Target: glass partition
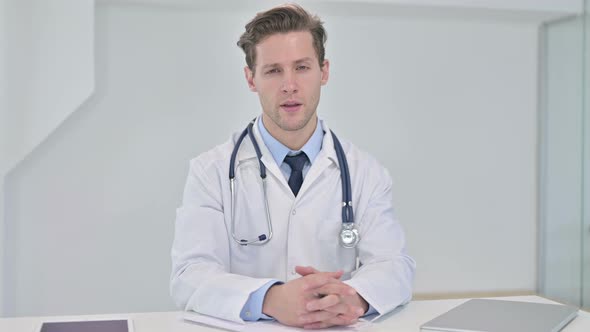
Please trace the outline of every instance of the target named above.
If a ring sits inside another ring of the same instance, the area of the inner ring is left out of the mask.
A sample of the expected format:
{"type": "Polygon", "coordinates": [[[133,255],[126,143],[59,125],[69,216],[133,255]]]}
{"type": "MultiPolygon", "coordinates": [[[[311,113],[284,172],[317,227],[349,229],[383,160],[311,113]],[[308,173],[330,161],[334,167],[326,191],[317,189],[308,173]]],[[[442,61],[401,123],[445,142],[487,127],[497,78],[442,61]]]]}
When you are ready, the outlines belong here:
{"type": "Polygon", "coordinates": [[[588,134],[590,130],[588,115],[589,85],[587,81],[589,69],[588,48],[588,20],[586,0],[586,13],[580,16],[545,24],[542,28],[541,47],[542,65],[540,84],[541,92],[539,126],[540,143],[539,156],[539,215],[540,219],[539,246],[539,293],[551,299],[586,308],[590,307],[590,231],[588,216],[590,208],[589,184],[590,172],[588,134]]]}
{"type": "Polygon", "coordinates": [[[590,0],[585,0],[584,31],[584,50],[583,54],[584,64],[584,77],[583,86],[584,93],[583,97],[584,117],[583,165],[584,173],[583,204],[582,251],[582,305],[586,310],[590,310],[590,150],[590,57],[590,0]]]}

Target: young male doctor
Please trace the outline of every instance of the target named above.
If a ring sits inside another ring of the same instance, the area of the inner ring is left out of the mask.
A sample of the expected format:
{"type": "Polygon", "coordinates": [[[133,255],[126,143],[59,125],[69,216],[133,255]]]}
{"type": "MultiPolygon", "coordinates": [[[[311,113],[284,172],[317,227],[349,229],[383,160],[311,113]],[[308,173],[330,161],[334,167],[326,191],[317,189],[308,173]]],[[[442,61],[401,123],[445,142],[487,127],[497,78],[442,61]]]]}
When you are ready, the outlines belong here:
{"type": "Polygon", "coordinates": [[[287,325],[309,328],[321,328],[355,323],[359,317],[372,314],[382,315],[410,301],[415,263],[406,253],[404,232],[393,214],[391,198],[392,181],[386,170],[372,157],[348,142],[342,141],[343,152],[338,153],[337,138],[317,115],[321,89],[328,81],[330,64],[324,57],[325,31],[320,20],[297,5],[290,4],[274,8],[256,15],[248,24],[238,43],[246,55],[245,77],[250,90],[258,94],[262,110],[249,129],[235,134],[229,141],[202,154],[191,161],[182,205],[177,211],[172,257],[171,294],[178,306],[184,309],[233,321],[271,319],[287,325]],[[342,201],[348,186],[352,192],[349,206],[342,201]],[[230,169],[235,172],[234,183],[230,185],[230,169]],[[345,175],[350,175],[350,185],[345,175]]]}

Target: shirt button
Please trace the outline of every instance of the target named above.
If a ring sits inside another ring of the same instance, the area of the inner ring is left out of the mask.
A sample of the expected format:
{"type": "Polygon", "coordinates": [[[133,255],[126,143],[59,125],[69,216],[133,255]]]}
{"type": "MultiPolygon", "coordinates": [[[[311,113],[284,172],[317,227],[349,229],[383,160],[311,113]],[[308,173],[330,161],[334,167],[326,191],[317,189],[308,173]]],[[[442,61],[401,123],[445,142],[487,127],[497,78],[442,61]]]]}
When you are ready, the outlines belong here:
{"type": "Polygon", "coordinates": [[[293,209],[292,211],[292,215],[296,215],[296,209],[293,209]]]}
{"type": "Polygon", "coordinates": [[[251,316],[251,312],[249,311],[247,311],[246,314],[247,317],[250,317],[251,316]]]}

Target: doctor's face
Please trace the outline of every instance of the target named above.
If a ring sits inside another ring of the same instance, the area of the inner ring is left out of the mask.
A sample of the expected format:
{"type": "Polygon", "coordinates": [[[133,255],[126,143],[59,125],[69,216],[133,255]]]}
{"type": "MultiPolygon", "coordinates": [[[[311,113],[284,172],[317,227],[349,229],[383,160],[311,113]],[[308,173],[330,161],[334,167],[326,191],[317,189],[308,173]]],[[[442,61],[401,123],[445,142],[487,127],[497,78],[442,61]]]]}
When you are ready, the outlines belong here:
{"type": "Polygon", "coordinates": [[[263,112],[264,123],[271,134],[279,134],[287,132],[308,132],[315,127],[316,111],[320,98],[321,86],[327,83],[329,74],[329,62],[325,59],[323,67],[320,67],[313,43],[313,38],[309,31],[274,34],[262,40],[256,47],[256,54],[255,73],[246,67],[245,72],[250,90],[258,93],[263,112]]]}

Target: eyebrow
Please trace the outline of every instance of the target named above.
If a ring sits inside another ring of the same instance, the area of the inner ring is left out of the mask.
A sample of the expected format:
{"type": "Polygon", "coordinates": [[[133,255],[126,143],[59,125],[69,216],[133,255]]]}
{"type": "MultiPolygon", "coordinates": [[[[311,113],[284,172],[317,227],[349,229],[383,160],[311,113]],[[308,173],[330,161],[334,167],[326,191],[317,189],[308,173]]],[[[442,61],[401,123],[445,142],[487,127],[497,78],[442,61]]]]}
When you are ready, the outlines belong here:
{"type": "MultiPolygon", "coordinates": [[[[294,64],[300,64],[300,63],[313,61],[313,59],[309,57],[307,57],[294,61],[294,64]]],[[[279,67],[281,65],[278,63],[271,63],[273,64],[269,64],[262,66],[262,70],[269,68],[279,67]]]]}

